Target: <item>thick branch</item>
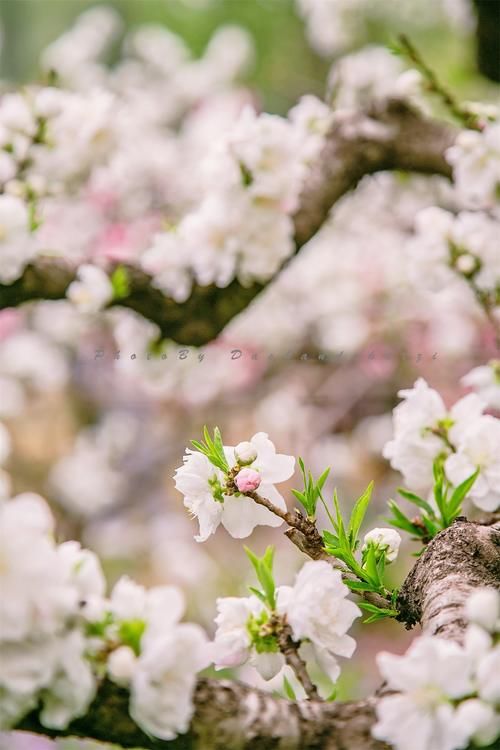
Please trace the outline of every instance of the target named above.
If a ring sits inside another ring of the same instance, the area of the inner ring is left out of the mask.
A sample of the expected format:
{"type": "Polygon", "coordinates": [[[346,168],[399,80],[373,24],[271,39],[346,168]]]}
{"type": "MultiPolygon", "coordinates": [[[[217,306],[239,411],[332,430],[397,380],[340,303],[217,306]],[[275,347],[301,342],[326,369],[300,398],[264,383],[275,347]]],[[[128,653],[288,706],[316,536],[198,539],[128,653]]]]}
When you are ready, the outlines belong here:
{"type": "Polygon", "coordinates": [[[458,641],[462,640],[466,622],[464,616],[464,603],[476,587],[488,586],[500,589],[500,525],[484,526],[468,522],[460,517],[452,526],[444,531],[429,544],[406,579],[399,596],[398,605],[404,621],[410,624],[420,622],[426,633],[458,641]]]}
{"type": "MultiPolygon", "coordinates": [[[[142,748],[148,750],[268,750],[282,748],[286,750],[342,750],[346,748],[361,750],[383,750],[388,746],[371,738],[370,728],[375,719],[373,701],[340,704],[305,701],[296,703],[275,697],[271,694],[230,681],[199,680],[195,696],[196,711],[189,734],[182,736],[171,742],[163,742],[150,738],[137,727],[128,714],[128,693],[110,683],[105,683],[86,717],[74,722],[63,735],[90,738],[118,744],[126,748],[142,748]]],[[[31,715],[22,724],[20,729],[52,736],[62,736],[56,732],[52,733],[40,726],[35,715],[31,715]]]]}
{"type": "MultiPolygon", "coordinates": [[[[297,251],[318,231],[336,201],[356,186],[363,176],[382,170],[405,170],[451,177],[451,170],[443,155],[456,136],[456,131],[446,124],[426,119],[399,101],[391,101],[368,112],[350,113],[347,117],[337,116],[327,138],[323,153],[307,179],[294,220],[297,251]]],[[[134,267],[129,267],[130,293],[118,303],[138,312],[158,325],[163,336],[185,345],[203,345],[214,339],[231,319],[247,307],[266,285],[256,283],[244,288],[236,279],[225,288],[194,285],[191,296],[184,303],[177,303],[154,288],[148,275],[134,267]]],[[[39,299],[57,300],[65,297],[66,289],[74,278],[74,269],[61,260],[40,259],[26,269],[22,277],[10,285],[0,285],[0,309],[39,299]]]]}
{"type": "MultiPolygon", "coordinates": [[[[135,725],[128,713],[128,693],[108,683],[103,685],[95,702],[87,716],[73,723],[64,734],[114,742],[125,747],[141,747],[148,750],[314,750],[386,750],[387,746],[371,738],[371,728],[375,720],[376,697],[365,701],[347,703],[291,702],[237,683],[202,679],[198,684],[195,696],[195,712],[189,734],[169,743],[152,740],[135,725]]],[[[440,533],[428,546],[408,576],[401,590],[400,606],[406,608],[407,617],[414,622],[421,622],[424,632],[447,638],[460,639],[465,627],[463,604],[469,593],[477,586],[492,586],[500,589],[500,527],[484,526],[460,519],[450,528],[440,533]]],[[[52,736],[39,722],[34,713],[25,719],[19,728],[52,736]]]]}

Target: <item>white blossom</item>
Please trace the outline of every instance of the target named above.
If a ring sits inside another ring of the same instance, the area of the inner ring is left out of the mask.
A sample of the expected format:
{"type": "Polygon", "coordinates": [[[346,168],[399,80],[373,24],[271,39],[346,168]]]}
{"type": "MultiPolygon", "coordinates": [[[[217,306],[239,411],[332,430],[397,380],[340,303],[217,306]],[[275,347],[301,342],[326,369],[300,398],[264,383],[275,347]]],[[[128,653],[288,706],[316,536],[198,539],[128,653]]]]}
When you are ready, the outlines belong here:
{"type": "Polygon", "coordinates": [[[489,408],[500,409],[500,361],[496,360],[491,360],[487,365],[483,365],[476,367],[464,376],[461,380],[462,384],[471,388],[476,392],[489,408]]]}
{"type": "Polygon", "coordinates": [[[80,596],[92,590],[96,596],[103,594],[102,574],[93,553],[82,551],[76,543],[68,543],[58,548],[53,539],[53,520],[47,505],[40,497],[31,492],[0,503],[0,587],[3,595],[0,607],[0,659],[3,665],[0,680],[1,703],[0,726],[7,729],[41,701],[40,721],[49,728],[63,729],[75,718],[85,713],[95,694],[96,682],[86,655],[87,644],[82,631],[77,627],[80,610],[80,596]]]}
{"type": "Polygon", "coordinates": [[[392,562],[397,558],[401,541],[401,536],[395,529],[387,528],[374,528],[364,536],[363,551],[368,548],[370,544],[375,546],[379,550],[384,552],[387,562],[392,562]]]}
{"type": "Polygon", "coordinates": [[[453,176],[458,194],[465,208],[490,208],[497,204],[499,199],[498,188],[500,184],[500,123],[496,122],[486,125],[482,131],[470,130],[464,130],[460,132],[455,141],[454,145],[447,150],[446,155],[447,159],[453,168],[453,176]]]}
{"type": "Polygon", "coordinates": [[[95,313],[102,309],[112,299],[113,293],[113,289],[107,274],[101,269],[96,266],[88,264],[84,264],[78,268],[77,279],[70,284],[66,294],[67,298],[73,302],[81,312],[88,313],[95,313]]]}
{"type": "Polygon", "coordinates": [[[217,627],[212,648],[212,658],[216,669],[231,668],[240,666],[249,661],[259,672],[263,679],[270,680],[280,671],[284,664],[284,658],[278,651],[277,645],[274,650],[262,649],[252,642],[250,623],[267,622],[268,618],[266,607],[253,595],[245,598],[230,597],[217,599],[217,607],[218,613],[215,619],[217,627]]]}
{"type": "Polygon", "coordinates": [[[479,474],[469,492],[469,496],[474,503],[483,510],[492,511],[496,510],[500,504],[500,421],[492,416],[484,415],[470,425],[458,443],[457,452],[450,455],[445,462],[445,470],[449,480],[457,486],[479,468],[479,474]]]}
{"type": "Polygon", "coordinates": [[[486,746],[491,744],[497,737],[500,733],[500,717],[492,706],[478,699],[470,699],[461,703],[458,708],[456,714],[456,719],[457,723],[463,725],[465,731],[476,746],[486,746]]]}
{"type": "Polygon", "coordinates": [[[0,506],[0,526],[2,566],[0,566],[0,586],[2,593],[0,628],[0,640],[21,641],[29,637],[54,635],[61,631],[70,615],[75,612],[77,604],[77,591],[71,584],[66,570],[61,566],[56,548],[50,536],[52,522],[47,506],[40,497],[32,495],[21,495],[14,499],[5,501],[0,506]]]}
{"type": "Polygon", "coordinates": [[[467,600],[465,609],[466,615],[469,621],[478,625],[490,632],[500,631],[500,595],[495,589],[489,588],[480,588],[471,595],[467,600]]]}
{"type": "Polygon", "coordinates": [[[257,456],[257,452],[254,446],[248,441],[244,441],[236,445],[234,450],[235,454],[235,458],[240,466],[246,466],[252,463],[256,460],[257,456]]]}
{"type": "MultiPolygon", "coordinates": [[[[458,445],[463,438],[480,420],[484,406],[480,398],[474,394],[470,394],[457,402],[448,412],[440,395],[428,386],[425,380],[419,378],[412,389],[402,390],[397,394],[404,399],[393,411],[394,438],[386,444],[383,454],[395,469],[401,471],[409,487],[418,490],[426,491],[430,489],[433,480],[432,466],[435,459],[442,454],[448,454],[450,450],[445,438],[458,445]]],[[[474,467],[467,476],[474,474],[474,467]]],[[[450,480],[454,481],[453,477],[448,473],[450,480]]]]}
{"type": "Polygon", "coordinates": [[[277,202],[285,211],[290,212],[296,208],[298,196],[305,172],[304,165],[300,157],[300,134],[287,120],[276,115],[264,114],[257,115],[252,108],[247,107],[232,129],[215,146],[212,154],[207,158],[206,169],[208,185],[215,184],[232,189],[244,186],[252,198],[277,202]]]}
{"type": "Polygon", "coordinates": [[[500,646],[498,645],[480,659],[476,669],[478,689],[479,698],[496,705],[500,700],[500,681],[498,677],[500,670],[500,646]]]}
{"type": "Polygon", "coordinates": [[[143,730],[160,739],[169,740],[174,739],[177,734],[186,732],[194,711],[193,694],[196,682],[196,674],[208,665],[209,660],[206,636],[200,627],[192,624],[182,624],[162,629],[164,633],[149,643],[139,657],[131,683],[130,713],[132,717],[143,730]]]}
{"type": "Polygon", "coordinates": [[[277,593],[278,611],[285,615],[292,629],[294,640],[308,639],[312,644],[317,660],[332,681],[336,681],[340,673],[340,669],[335,656],[351,657],[356,647],[355,641],[347,632],[355,619],[361,615],[359,608],[347,598],[350,589],[342,582],[340,571],[334,569],[325,561],[311,561],[306,563],[298,574],[293,587],[285,586],[280,587],[277,593]]]}
{"type": "Polygon", "coordinates": [[[455,215],[437,207],[430,207],[419,212],[415,219],[415,237],[407,244],[407,251],[414,279],[417,283],[426,285],[431,290],[438,291],[451,282],[457,282],[461,274],[471,281],[479,288],[486,291],[495,289],[500,280],[500,263],[496,249],[498,230],[498,222],[486,213],[480,212],[463,211],[455,215]]]}
{"type": "Polygon", "coordinates": [[[34,247],[29,232],[29,218],[27,206],[20,198],[5,194],[0,196],[0,282],[9,284],[20,276],[24,268],[31,259],[34,253],[34,247]]]}
{"type": "Polygon", "coordinates": [[[388,98],[405,98],[421,105],[422,98],[421,94],[422,84],[420,74],[416,71],[404,71],[401,61],[384,47],[368,46],[361,50],[342,57],[333,64],[329,76],[329,88],[332,101],[336,110],[350,109],[355,110],[388,98]]]}
{"type": "Polygon", "coordinates": [[[110,679],[118,685],[124,687],[128,686],[134,674],[137,664],[137,657],[133,650],[127,646],[120,646],[109,655],[107,663],[107,671],[110,679]]]}
{"type": "MultiPolygon", "coordinates": [[[[283,520],[264,507],[259,505],[249,498],[225,493],[227,479],[221,470],[212,465],[206,456],[198,452],[187,449],[183,467],[178,468],[175,474],[176,487],[184,496],[184,504],[192,514],[198,518],[200,525],[200,531],[196,541],[205,541],[221,523],[234,538],[242,538],[249,536],[257,525],[279,526],[283,520]]],[[[286,502],[273,485],[291,478],[294,470],[294,457],[276,453],[276,448],[265,433],[257,433],[249,441],[255,449],[257,456],[250,466],[261,475],[259,494],[281,510],[286,510],[286,502]]],[[[234,448],[226,446],[225,452],[229,467],[236,463],[234,448]]]]}
{"type": "Polygon", "coordinates": [[[298,102],[288,113],[288,117],[300,134],[302,138],[303,158],[306,163],[313,163],[318,157],[324,144],[325,137],[333,121],[333,113],[331,108],[327,104],[316,97],[311,95],[304,95],[298,102]]]}
{"type": "Polygon", "coordinates": [[[469,656],[456,644],[439,638],[423,636],[414,641],[405,655],[401,656],[381,653],[376,657],[379,668],[388,688],[398,692],[394,695],[382,696],[377,705],[377,722],[372,731],[374,738],[388,742],[396,750],[454,750],[466,746],[470,730],[457,721],[457,711],[452,702],[472,693],[471,664],[469,656]]]}
{"type": "Polygon", "coordinates": [[[47,727],[57,729],[65,729],[72,720],[86,713],[95,695],[97,684],[89,663],[85,657],[86,643],[82,633],[77,630],[73,630],[65,638],[58,640],[57,649],[57,659],[52,680],[44,689],[42,701],[43,705],[40,714],[40,722],[47,727]]]}

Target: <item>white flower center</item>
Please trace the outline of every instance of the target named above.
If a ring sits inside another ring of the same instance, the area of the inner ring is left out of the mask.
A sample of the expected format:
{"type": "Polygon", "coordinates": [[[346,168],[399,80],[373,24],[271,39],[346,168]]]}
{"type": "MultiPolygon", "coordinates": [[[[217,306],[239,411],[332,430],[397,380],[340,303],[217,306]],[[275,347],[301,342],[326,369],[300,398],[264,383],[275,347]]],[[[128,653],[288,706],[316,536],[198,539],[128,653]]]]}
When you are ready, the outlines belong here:
{"type": "Polygon", "coordinates": [[[440,705],[449,701],[446,696],[438,686],[432,684],[430,685],[426,685],[413,692],[413,699],[418,706],[426,711],[434,711],[440,705]]]}

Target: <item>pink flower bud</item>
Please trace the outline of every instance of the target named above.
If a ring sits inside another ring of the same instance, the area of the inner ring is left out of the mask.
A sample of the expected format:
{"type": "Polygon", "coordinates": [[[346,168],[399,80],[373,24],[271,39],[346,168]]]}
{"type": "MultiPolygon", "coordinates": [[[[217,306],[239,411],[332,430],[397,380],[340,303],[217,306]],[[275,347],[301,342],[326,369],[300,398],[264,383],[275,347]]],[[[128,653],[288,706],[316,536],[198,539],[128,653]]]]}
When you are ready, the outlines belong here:
{"type": "Polygon", "coordinates": [[[243,493],[255,491],[261,485],[261,477],[258,472],[250,468],[244,468],[239,472],[235,478],[236,485],[239,491],[243,493]]]}

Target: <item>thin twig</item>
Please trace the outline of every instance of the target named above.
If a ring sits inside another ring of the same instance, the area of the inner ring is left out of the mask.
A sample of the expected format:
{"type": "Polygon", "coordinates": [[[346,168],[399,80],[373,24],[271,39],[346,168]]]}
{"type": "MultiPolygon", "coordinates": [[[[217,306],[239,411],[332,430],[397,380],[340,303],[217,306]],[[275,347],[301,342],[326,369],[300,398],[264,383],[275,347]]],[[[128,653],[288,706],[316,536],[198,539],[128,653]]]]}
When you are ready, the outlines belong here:
{"type": "MultiPolygon", "coordinates": [[[[315,524],[297,513],[293,514],[278,508],[266,498],[262,497],[256,492],[244,493],[259,504],[263,506],[286,521],[291,528],[284,533],[292,542],[296,546],[309,557],[314,560],[323,559],[335,568],[340,570],[344,579],[355,581],[357,577],[341,562],[324,551],[323,540],[315,524]]],[[[381,608],[393,608],[391,601],[376,592],[367,591],[358,593],[364,600],[381,608]]]]}
{"type": "Polygon", "coordinates": [[[287,665],[291,667],[304,689],[309,700],[321,701],[317,688],[311,680],[307,671],[306,665],[298,652],[300,644],[293,640],[291,627],[283,620],[279,624],[277,630],[277,638],[280,651],[284,655],[287,665]]]}
{"type": "Polygon", "coordinates": [[[429,90],[441,98],[443,103],[454,117],[458,119],[467,128],[471,129],[482,130],[477,115],[459,103],[455,97],[444,85],[438,78],[434,71],[428,65],[420,53],[405,34],[401,34],[398,38],[404,52],[408,58],[417,68],[426,80],[429,90]]]}

